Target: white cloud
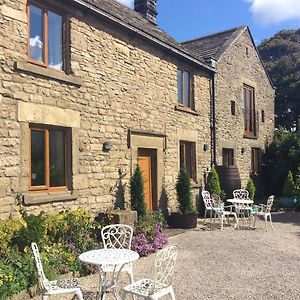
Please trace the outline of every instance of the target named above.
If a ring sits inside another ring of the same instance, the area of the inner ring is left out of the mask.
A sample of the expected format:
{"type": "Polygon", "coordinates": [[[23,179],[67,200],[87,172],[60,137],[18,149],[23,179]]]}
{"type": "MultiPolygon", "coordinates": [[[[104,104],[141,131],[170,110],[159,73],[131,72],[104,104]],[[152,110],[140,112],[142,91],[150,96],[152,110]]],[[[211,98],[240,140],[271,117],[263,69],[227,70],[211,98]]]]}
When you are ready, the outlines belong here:
{"type": "Polygon", "coordinates": [[[300,19],[300,0],[243,0],[251,3],[250,11],[253,13],[255,20],[259,23],[266,25],[274,24],[294,19],[300,19]]]}
{"type": "Polygon", "coordinates": [[[134,0],[116,0],[119,2],[131,8],[135,7],[134,6],[134,0]]]}

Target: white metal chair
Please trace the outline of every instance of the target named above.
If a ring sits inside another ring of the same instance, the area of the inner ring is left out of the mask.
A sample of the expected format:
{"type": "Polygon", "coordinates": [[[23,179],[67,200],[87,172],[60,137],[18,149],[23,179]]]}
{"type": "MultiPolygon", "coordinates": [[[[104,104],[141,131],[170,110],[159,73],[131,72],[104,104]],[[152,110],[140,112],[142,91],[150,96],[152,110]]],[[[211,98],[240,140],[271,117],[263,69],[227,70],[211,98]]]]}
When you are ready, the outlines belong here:
{"type": "Polygon", "coordinates": [[[156,254],[154,268],[154,276],[153,280],[144,278],[125,287],[122,296],[122,300],[124,300],[127,294],[140,297],[144,299],[152,300],[156,300],[170,293],[172,300],[175,300],[175,294],[172,285],[172,278],[174,273],[175,265],[177,257],[177,245],[173,245],[165,248],[161,250],[156,254]]]}
{"type": "MultiPolygon", "coordinates": [[[[237,214],[240,215],[245,218],[246,211],[249,218],[250,216],[251,209],[252,209],[250,204],[234,204],[236,211],[237,214]]],[[[233,193],[234,199],[250,200],[248,191],[244,189],[236,189],[238,190],[234,190],[233,193]]]]}
{"type": "Polygon", "coordinates": [[[213,203],[209,192],[207,191],[202,191],[201,193],[205,207],[204,222],[205,223],[207,212],[210,212],[210,220],[212,219],[213,209],[214,211],[213,207],[213,203]]]}
{"type": "Polygon", "coordinates": [[[221,226],[221,230],[223,230],[224,222],[224,221],[226,217],[229,223],[229,217],[232,216],[235,218],[236,222],[235,229],[237,226],[238,222],[237,218],[237,214],[233,211],[233,207],[232,205],[228,206],[224,206],[224,204],[221,200],[221,199],[218,195],[214,194],[213,193],[212,197],[208,191],[202,191],[201,195],[202,193],[203,200],[205,204],[205,214],[204,219],[205,221],[206,213],[209,209],[211,213],[211,219],[214,212],[214,222],[216,215],[219,219],[220,217],[221,226]]]}
{"type": "Polygon", "coordinates": [[[272,194],[267,200],[267,204],[254,205],[252,210],[251,212],[251,216],[252,216],[254,220],[253,223],[253,227],[255,227],[256,219],[257,221],[257,216],[263,216],[265,221],[265,225],[266,231],[268,231],[267,224],[268,217],[269,217],[270,223],[272,230],[274,229],[272,222],[271,213],[272,206],[274,201],[274,197],[272,194]]]}
{"type": "Polygon", "coordinates": [[[38,273],[39,282],[43,290],[42,298],[43,300],[47,300],[49,296],[54,295],[69,293],[72,293],[76,295],[78,300],[83,300],[83,297],[79,282],[77,278],[73,278],[51,281],[49,281],[46,277],[44,273],[43,268],[40,257],[40,254],[36,243],[31,243],[31,248],[33,252],[35,259],[37,269],[38,273]]]}
{"type": "MultiPolygon", "coordinates": [[[[112,225],[109,225],[102,228],[101,233],[102,241],[105,249],[131,249],[131,243],[133,235],[133,228],[130,226],[122,224],[116,224],[112,225]]],[[[102,279],[103,280],[106,273],[111,272],[118,272],[121,268],[121,272],[125,272],[129,277],[131,284],[133,281],[133,268],[132,263],[128,263],[122,267],[121,265],[116,267],[112,265],[105,265],[99,266],[102,279]]]]}

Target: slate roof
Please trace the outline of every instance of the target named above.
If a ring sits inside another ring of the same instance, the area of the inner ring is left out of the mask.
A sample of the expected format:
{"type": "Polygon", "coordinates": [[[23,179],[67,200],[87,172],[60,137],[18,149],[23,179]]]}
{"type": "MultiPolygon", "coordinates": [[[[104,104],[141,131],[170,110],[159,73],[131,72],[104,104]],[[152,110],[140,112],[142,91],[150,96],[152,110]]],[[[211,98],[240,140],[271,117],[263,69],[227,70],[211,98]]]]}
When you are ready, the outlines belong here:
{"type": "Polygon", "coordinates": [[[157,26],[153,24],[135,11],[122,4],[115,0],[71,0],[74,2],[82,5],[84,3],[92,6],[97,9],[101,12],[110,16],[117,20],[121,25],[124,24],[129,25],[130,27],[138,30],[138,33],[142,32],[147,36],[153,41],[157,40],[166,45],[176,50],[174,52],[181,56],[187,57],[199,64],[203,67],[208,69],[213,70],[208,64],[206,64],[195,55],[185,48],[182,44],[178,42],[157,26]]]}
{"type": "Polygon", "coordinates": [[[200,60],[208,62],[212,57],[217,61],[220,59],[222,55],[230,45],[238,36],[241,32],[248,28],[247,26],[241,26],[239,27],[220,32],[207,36],[202,37],[192,40],[181,43],[189,51],[200,60]]]}

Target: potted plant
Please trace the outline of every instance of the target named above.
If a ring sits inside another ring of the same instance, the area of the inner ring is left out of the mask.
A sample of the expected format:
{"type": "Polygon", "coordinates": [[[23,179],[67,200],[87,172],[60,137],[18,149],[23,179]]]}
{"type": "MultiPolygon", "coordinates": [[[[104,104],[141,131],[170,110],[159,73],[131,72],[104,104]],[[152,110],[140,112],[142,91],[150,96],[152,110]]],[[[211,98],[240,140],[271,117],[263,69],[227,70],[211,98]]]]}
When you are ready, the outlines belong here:
{"type": "Polygon", "coordinates": [[[198,213],[196,208],[192,202],[192,196],[190,180],[189,175],[183,170],[181,170],[178,176],[178,179],[176,184],[177,198],[179,205],[179,212],[171,214],[168,219],[169,223],[172,227],[179,228],[196,228],[197,224],[197,219],[198,213]]]}
{"type": "Polygon", "coordinates": [[[286,179],[284,183],[283,191],[283,195],[280,199],[280,201],[283,207],[286,208],[291,208],[296,206],[298,201],[297,198],[297,193],[294,181],[293,176],[291,171],[289,171],[286,179]]]}

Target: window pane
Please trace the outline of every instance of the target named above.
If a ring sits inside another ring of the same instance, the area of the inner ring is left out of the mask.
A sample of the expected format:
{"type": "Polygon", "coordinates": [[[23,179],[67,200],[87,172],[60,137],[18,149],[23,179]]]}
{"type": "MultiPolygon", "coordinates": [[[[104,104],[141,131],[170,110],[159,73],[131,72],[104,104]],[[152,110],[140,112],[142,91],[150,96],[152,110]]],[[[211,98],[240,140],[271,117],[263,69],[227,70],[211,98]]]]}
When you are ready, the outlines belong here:
{"type": "Polygon", "coordinates": [[[61,16],[49,11],[48,14],[48,65],[56,69],[61,70],[62,70],[63,63],[62,54],[63,50],[62,43],[62,18],[61,16]]]}
{"type": "Polygon", "coordinates": [[[184,106],[190,107],[190,77],[188,72],[186,71],[184,71],[184,106]]]}
{"type": "Polygon", "coordinates": [[[247,115],[248,111],[247,104],[247,93],[245,87],[243,90],[244,106],[244,126],[245,132],[248,128],[247,123],[247,115]]]}
{"type": "Polygon", "coordinates": [[[253,107],[252,96],[252,91],[250,90],[248,90],[248,101],[249,117],[249,128],[251,132],[253,128],[253,109],[252,105],[253,107]]]}
{"type": "Polygon", "coordinates": [[[181,70],[179,68],[177,72],[178,89],[178,103],[183,104],[182,93],[183,86],[182,85],[182,78],[183,74],[181,70]]]}
{"type": "Polygon", "coordinates": [[[64,131],[53,130],[49,132],[49,141],[50,169],[50,187],[63,186],[65,185],[65,170],[64,137],[64,131]]]}
{"type": "Polygon", "coordinates": [[[184,157],[185,153],[184,148],[185,150],[184,144],[180,144],[180,169],[186,170],[185,169],[185,159],[184,157]]]}
{"type": "Polygon", "coordinates": [[[31,133],[31,186],[38,186],[45,185],[45,147],[44,149],[45,143],[45,138],[44,133],[45,132],[41,131],[32,130],[31,133]]]}
{"type": "Polygon", "coordinates": [[[186,146],[186,171],[192,179],[192,152],[191,154],[192,150],[191,143],[188,143],[184,146],[186,146]]]}
{"type": "Polygon", "coordinates": [[[43,62],[44,58],[43,47],[43,14],[42,9],[32,5],[30,5],[30,58],[37,61],[43,62]]]}

